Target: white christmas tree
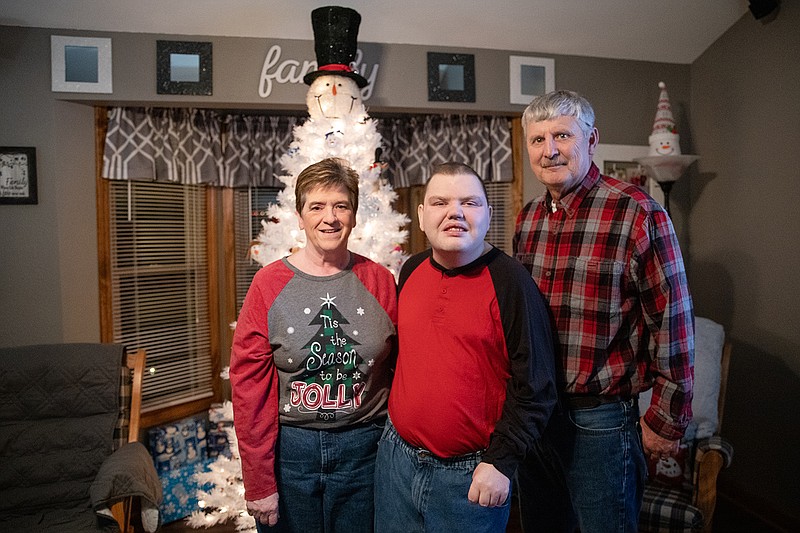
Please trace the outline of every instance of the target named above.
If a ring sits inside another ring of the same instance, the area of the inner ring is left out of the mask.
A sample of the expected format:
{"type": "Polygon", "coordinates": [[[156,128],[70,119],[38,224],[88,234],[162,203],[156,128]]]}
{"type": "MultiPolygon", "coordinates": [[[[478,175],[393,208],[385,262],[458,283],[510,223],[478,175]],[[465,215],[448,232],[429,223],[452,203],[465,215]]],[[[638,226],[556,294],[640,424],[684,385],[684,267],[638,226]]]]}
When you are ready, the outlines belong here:
{"type": "MultiPolygon", "coordinates": [[[[323,75],[312,81],[306,99],[310,118],[294,130],[294,139],[288,152],[279,161],[287,173],[279,178],[286,186],[278,195],[278,202],[268,208],[266,220],[262,220],[262,230],[250,251],[252,257],[263,266],[290,254],[294,250],[305,245],[305,234],[299,230],[295,207],[295,184],[298,174],[309,165],[329,157],[343,158],[359,175],[359,202],[356,225],[349,238],[348,249],[387,267],[397,276],[406,257],[401,247],[408,234],[404,227],[409,221],[407,217],[393,210],[392,203],[397,197],[390,184],[380,175],[383,167],[375,157],[381,141],[374,120],[369,118],[362,102],[360,90],[352,78],[336,75],[323,75]]],[[[209,484],[211,488],[198,490],[199,508],[186,521],[193,528],[210,527],[233,519],[239,531],[255,531],[255,519],[247,513],[236,434],[231,424],[227,429],[231,458],[221,455],[209,466],[209,471],[195,475],[200,487],[209,484]]],[[[225,421],[233,422],[231,402],[225,402],[222,416],[225,421]]]]}
{"type": "Polygon", "coordinates": [[[360,91],[355,81],[347,77],[336,75],[325,75],[314,80],[308,90],[306,101],[310,117],[303,124],[296,127],[289,151],[281,157],[280,162],[287,174],[278,177],[285,187],[278,195],[278,202],[269,207],[266,220],[262,220],[262,230],[251,250],[251,256],[263,266],[288,255],[294,250],[305,245],[305,235],[299,230],[295,210],[295,184],[298,174],[309,165],[329,157],[337,157],[346,160],[359,175],[359,202],[356,225],[349,238],[348,249],[388,267],[396,276],[406,256],[400,247],[409,234],[404,228],[409,221],[406,216],[393,210],[392,203],[397,196],[392,187],[381,175],[382,165],[376,159],[376,150],[380,147],[381,139],[374,120],[369,118],[362,102],[360,91]]]}
{"type": "MultiPolygon", "coordinates": [[[[199,487],[209,486],[208,489],[199,489],[197,495],[199,509],[193,512],[187,520],[188,525],[194,528],[208,528],[234,519],[238,531],[256,531],[255,519],[247,513],[242,480],[241,465],[236,434],[232,424],[233,420],[232,402],[226,400],[221,407],[215,409],[212,422],[227,422],[226,432],[230,449],[230,458],[222,453],[209,465],[209,471],[194,474],[199,487]]],[[[222,376],[227,379],[227,367],[222,376]]]]}

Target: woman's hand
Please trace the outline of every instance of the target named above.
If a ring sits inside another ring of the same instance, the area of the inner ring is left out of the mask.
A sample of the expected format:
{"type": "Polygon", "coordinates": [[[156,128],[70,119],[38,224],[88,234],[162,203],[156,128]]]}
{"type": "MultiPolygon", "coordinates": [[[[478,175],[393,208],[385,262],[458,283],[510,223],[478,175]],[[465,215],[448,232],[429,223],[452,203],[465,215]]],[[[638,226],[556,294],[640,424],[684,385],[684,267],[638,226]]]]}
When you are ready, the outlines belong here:
{"type": "Polygon", "coordinates": [[[267,497],[259,500],[246,502],[247,511],[260,523],[271,527],[276,525],[279,518],[279,511],[278,506],[279,496],[277,492],[267,497]]]}

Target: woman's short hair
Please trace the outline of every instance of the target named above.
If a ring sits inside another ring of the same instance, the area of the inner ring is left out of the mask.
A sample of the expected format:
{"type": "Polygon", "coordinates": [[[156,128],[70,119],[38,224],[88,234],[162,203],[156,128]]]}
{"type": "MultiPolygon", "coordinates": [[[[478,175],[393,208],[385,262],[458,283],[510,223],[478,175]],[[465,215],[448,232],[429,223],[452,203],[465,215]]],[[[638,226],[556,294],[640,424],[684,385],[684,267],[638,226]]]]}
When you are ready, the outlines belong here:
{"type": "Polygon", "coordinates": [[[528,124],[547,120],[552,120],[562,116],[571,116],[576,118],[584,134],[589,135],[595,126],[595,113],[591,104],[577,92],[565,90],[559,90],[535,97],[523,112],[522,121],[523,130],[527,131],[528,124]]]}
{"type": "Polygon", "coordinates": [[[316,188],[344,187],[347,192],[354,214],[357,212],[359,191],[358,189],[359,177],[346,160],[338,158],[328,158],[308,166],[297,177],[295,188],[296,208],[297,212],[301,213],[309,192],[316,188]]]}

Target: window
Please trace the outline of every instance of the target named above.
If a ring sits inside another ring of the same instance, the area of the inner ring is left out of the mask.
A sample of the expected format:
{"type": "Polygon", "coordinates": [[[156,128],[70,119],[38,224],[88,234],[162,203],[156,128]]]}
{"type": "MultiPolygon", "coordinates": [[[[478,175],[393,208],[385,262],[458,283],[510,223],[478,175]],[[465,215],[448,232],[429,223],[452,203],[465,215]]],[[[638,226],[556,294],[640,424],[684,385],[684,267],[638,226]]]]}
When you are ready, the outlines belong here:
{"type": "Polygon", "coordinates": [[[512,256],[513,235],[515,227],[516,214],[514,207],[512,188],[512,182],[489,182],[485,184],[488,202],[492,207],[492,214],[491,223],[488,231],[485,240],[512,256]]]}
{"type": "Polygon", "coordinates": [[[261,220],[265,218],[268,205],[277,203],[277,194],[282,189],[266,187],[254,187],[246,189],[235,189],[234,196],[235,252],[236,253],[235,264],[236,279],[235,284],[237,316],[255,274],[261,265],[249,257],[249,248],[262,229],[261,220]]]}
{"type": "Polygon", "coordinates": [[[206,187],[151,182],[109,181],[108,186],[110,276],[113,341],[126,345],[129,349],[142,348],[147,349],[147,364],[149,371],[144,377],[142,407],[145,412],[211,397],[213,393],[211,331],[209,312],[209,284],[207,232],[206,187]]]}

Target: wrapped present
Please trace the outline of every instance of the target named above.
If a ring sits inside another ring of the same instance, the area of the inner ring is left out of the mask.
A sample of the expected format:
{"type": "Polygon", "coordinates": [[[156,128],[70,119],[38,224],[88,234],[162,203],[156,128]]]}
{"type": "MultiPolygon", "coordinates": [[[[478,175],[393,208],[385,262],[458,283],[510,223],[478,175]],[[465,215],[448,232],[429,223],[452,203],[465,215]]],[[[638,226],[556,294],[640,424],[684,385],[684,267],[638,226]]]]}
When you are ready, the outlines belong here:
{"type": "Polygon", "coordinates": [[[208,453],[208,457],[216,457],[223,455],[228,458],[232,457],[228,430],[233,428],[233,415],[232,404],[229,400],[225,402],[212,404],[209,410],[208,453]]]}
{"type": "Polygon", "coordinates": [[[227,421],[219,421],[215,423],[210,423],[208,433],[208,444],[207,449],[209,458],[216,457],[222,455],[231,458],[232,454],[229,440],[228,429],[233,427],[233,422],[227,421]]]}
{"type": "Polygon", "coordinates": [[[149,438],[150,450],[153,457],[157,472],[168,472],[183,466],[195,464],[207,458],[207,420],[205,415],[188,417],[173,423],[155,427],[149,430],[149,438]]]}
{"type": "Polygon", "coordinates": [[[162,522],[166,524],[186,517],[198,509],[198,489],[209,489],[211,484],[207,483],[201,487],[196,478],[196,474],[209,471],[213,459],[205,459],[200,462],[194,464],[183,466],[167,471],[158,472],[163,492],[163,498],[160,508],[162,522]]]}

